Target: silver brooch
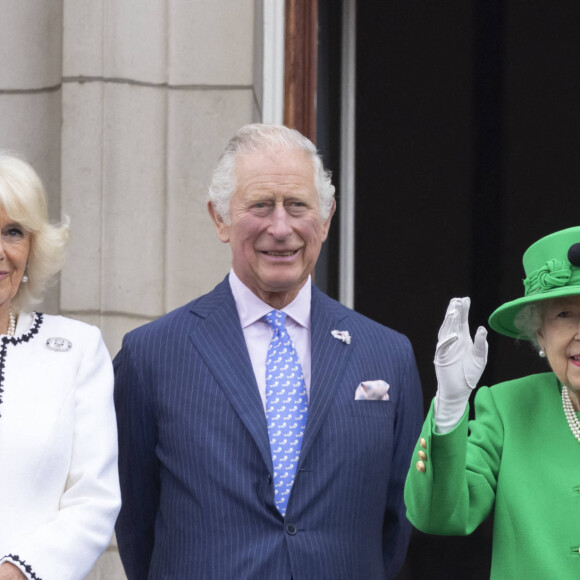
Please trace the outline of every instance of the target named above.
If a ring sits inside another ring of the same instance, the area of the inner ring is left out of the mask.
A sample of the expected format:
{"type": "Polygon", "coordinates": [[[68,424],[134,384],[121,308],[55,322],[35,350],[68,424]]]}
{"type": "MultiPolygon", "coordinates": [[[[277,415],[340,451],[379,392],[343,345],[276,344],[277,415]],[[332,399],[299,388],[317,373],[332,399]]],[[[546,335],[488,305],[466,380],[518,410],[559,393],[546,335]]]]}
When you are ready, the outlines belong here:
{"type": "Polygon", "coordinates": [[[351,340],[351,337],[348,331],[331,330],[331,335],[335,338],[341,340],[343,343],[350,344],[351,340]]]}
{"type": "Polygon", "coordinates": [[[47,339],[46,346],[50,349],[59,352],[66,352],[72,349],[72,343],[68,339],[60,337],[52,337],[47,339]]]}

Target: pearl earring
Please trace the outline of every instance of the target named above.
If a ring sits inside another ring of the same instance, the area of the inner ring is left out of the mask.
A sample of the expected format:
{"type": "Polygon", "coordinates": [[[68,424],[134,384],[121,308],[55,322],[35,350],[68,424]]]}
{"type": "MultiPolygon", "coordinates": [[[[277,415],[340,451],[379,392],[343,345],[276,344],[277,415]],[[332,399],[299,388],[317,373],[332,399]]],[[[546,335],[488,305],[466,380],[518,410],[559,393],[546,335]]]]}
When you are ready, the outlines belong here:
{"type": "Polygon", "coordinates": [[[538,352],[538,353],[541,358],[545,358],[546,356],[546,354],[544,350],[540,349],[538,352]]]}
{"type": "Polygon", "coordinates": [[[27,283],[29,279],[27,275],[25,275],[27,274],[23,275],[22,279],[22,283],[27,283]]]}

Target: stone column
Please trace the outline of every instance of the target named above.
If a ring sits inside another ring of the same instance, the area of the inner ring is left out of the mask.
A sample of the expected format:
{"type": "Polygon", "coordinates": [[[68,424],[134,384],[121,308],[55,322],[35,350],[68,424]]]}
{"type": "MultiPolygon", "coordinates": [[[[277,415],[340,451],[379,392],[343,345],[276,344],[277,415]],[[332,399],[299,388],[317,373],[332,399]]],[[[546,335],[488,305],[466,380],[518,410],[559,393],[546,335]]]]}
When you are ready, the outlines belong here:
{"type": "Polygon", "coordinates": [[[219,244],[205,209],[206,191],[211,171],[226,140],[235,129],[259,116],[254,88],[254,0],[65,0],[62,157],[62,185],[63,209],[71,215],[73,234],[70,257],[62,277],[61,308],[65,313],[100,325],[113,355],[118,351],[124,333],[207,291],[226,274],[230,263],[229,249],[219,244]]]}

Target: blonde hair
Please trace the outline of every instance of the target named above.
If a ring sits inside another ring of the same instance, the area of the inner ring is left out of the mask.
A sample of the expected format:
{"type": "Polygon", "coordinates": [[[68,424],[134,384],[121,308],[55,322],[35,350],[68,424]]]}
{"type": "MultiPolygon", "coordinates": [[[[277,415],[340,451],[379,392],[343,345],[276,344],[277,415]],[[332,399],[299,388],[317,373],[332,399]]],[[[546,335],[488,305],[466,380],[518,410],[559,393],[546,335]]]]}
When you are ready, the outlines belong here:
{"type": "Polygon", "coordinates": [[[41,301],[46,288],[65,263],[65,249],[69,236],[69,221],[66,217],[61,224],[53,225],[49,223],[45,190],[39,176],[29,164],[14,154],[0,150],[0,205],[5,211],[8,217],[18,223],[31,235],[30,248],[26,269],[27,283],[21,283],[16,295],[10,304],[14,312],[19,312],[41,301]]]}

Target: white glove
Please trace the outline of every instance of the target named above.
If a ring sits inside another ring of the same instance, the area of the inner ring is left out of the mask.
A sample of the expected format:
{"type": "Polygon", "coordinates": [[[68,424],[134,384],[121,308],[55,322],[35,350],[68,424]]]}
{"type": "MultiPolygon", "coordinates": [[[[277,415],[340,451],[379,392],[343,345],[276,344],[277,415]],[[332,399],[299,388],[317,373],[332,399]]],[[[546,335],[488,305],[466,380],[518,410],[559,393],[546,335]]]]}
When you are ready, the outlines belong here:
{"type": "Polygon", "coordinates": [[[464,414],[471,391],[475,387],[483,372],[487,361],[488,345],[486,340],[487,332],[484,327],[478,327],[473,343],[469,334],[468,318],[470,298],[452,298],[447,309],[444,321],[439,331],[434,362],[438,385],[438,389],[435,399],[435,411],[434,416],[437,433],[447,433],[453,429],[464,414]]]}

